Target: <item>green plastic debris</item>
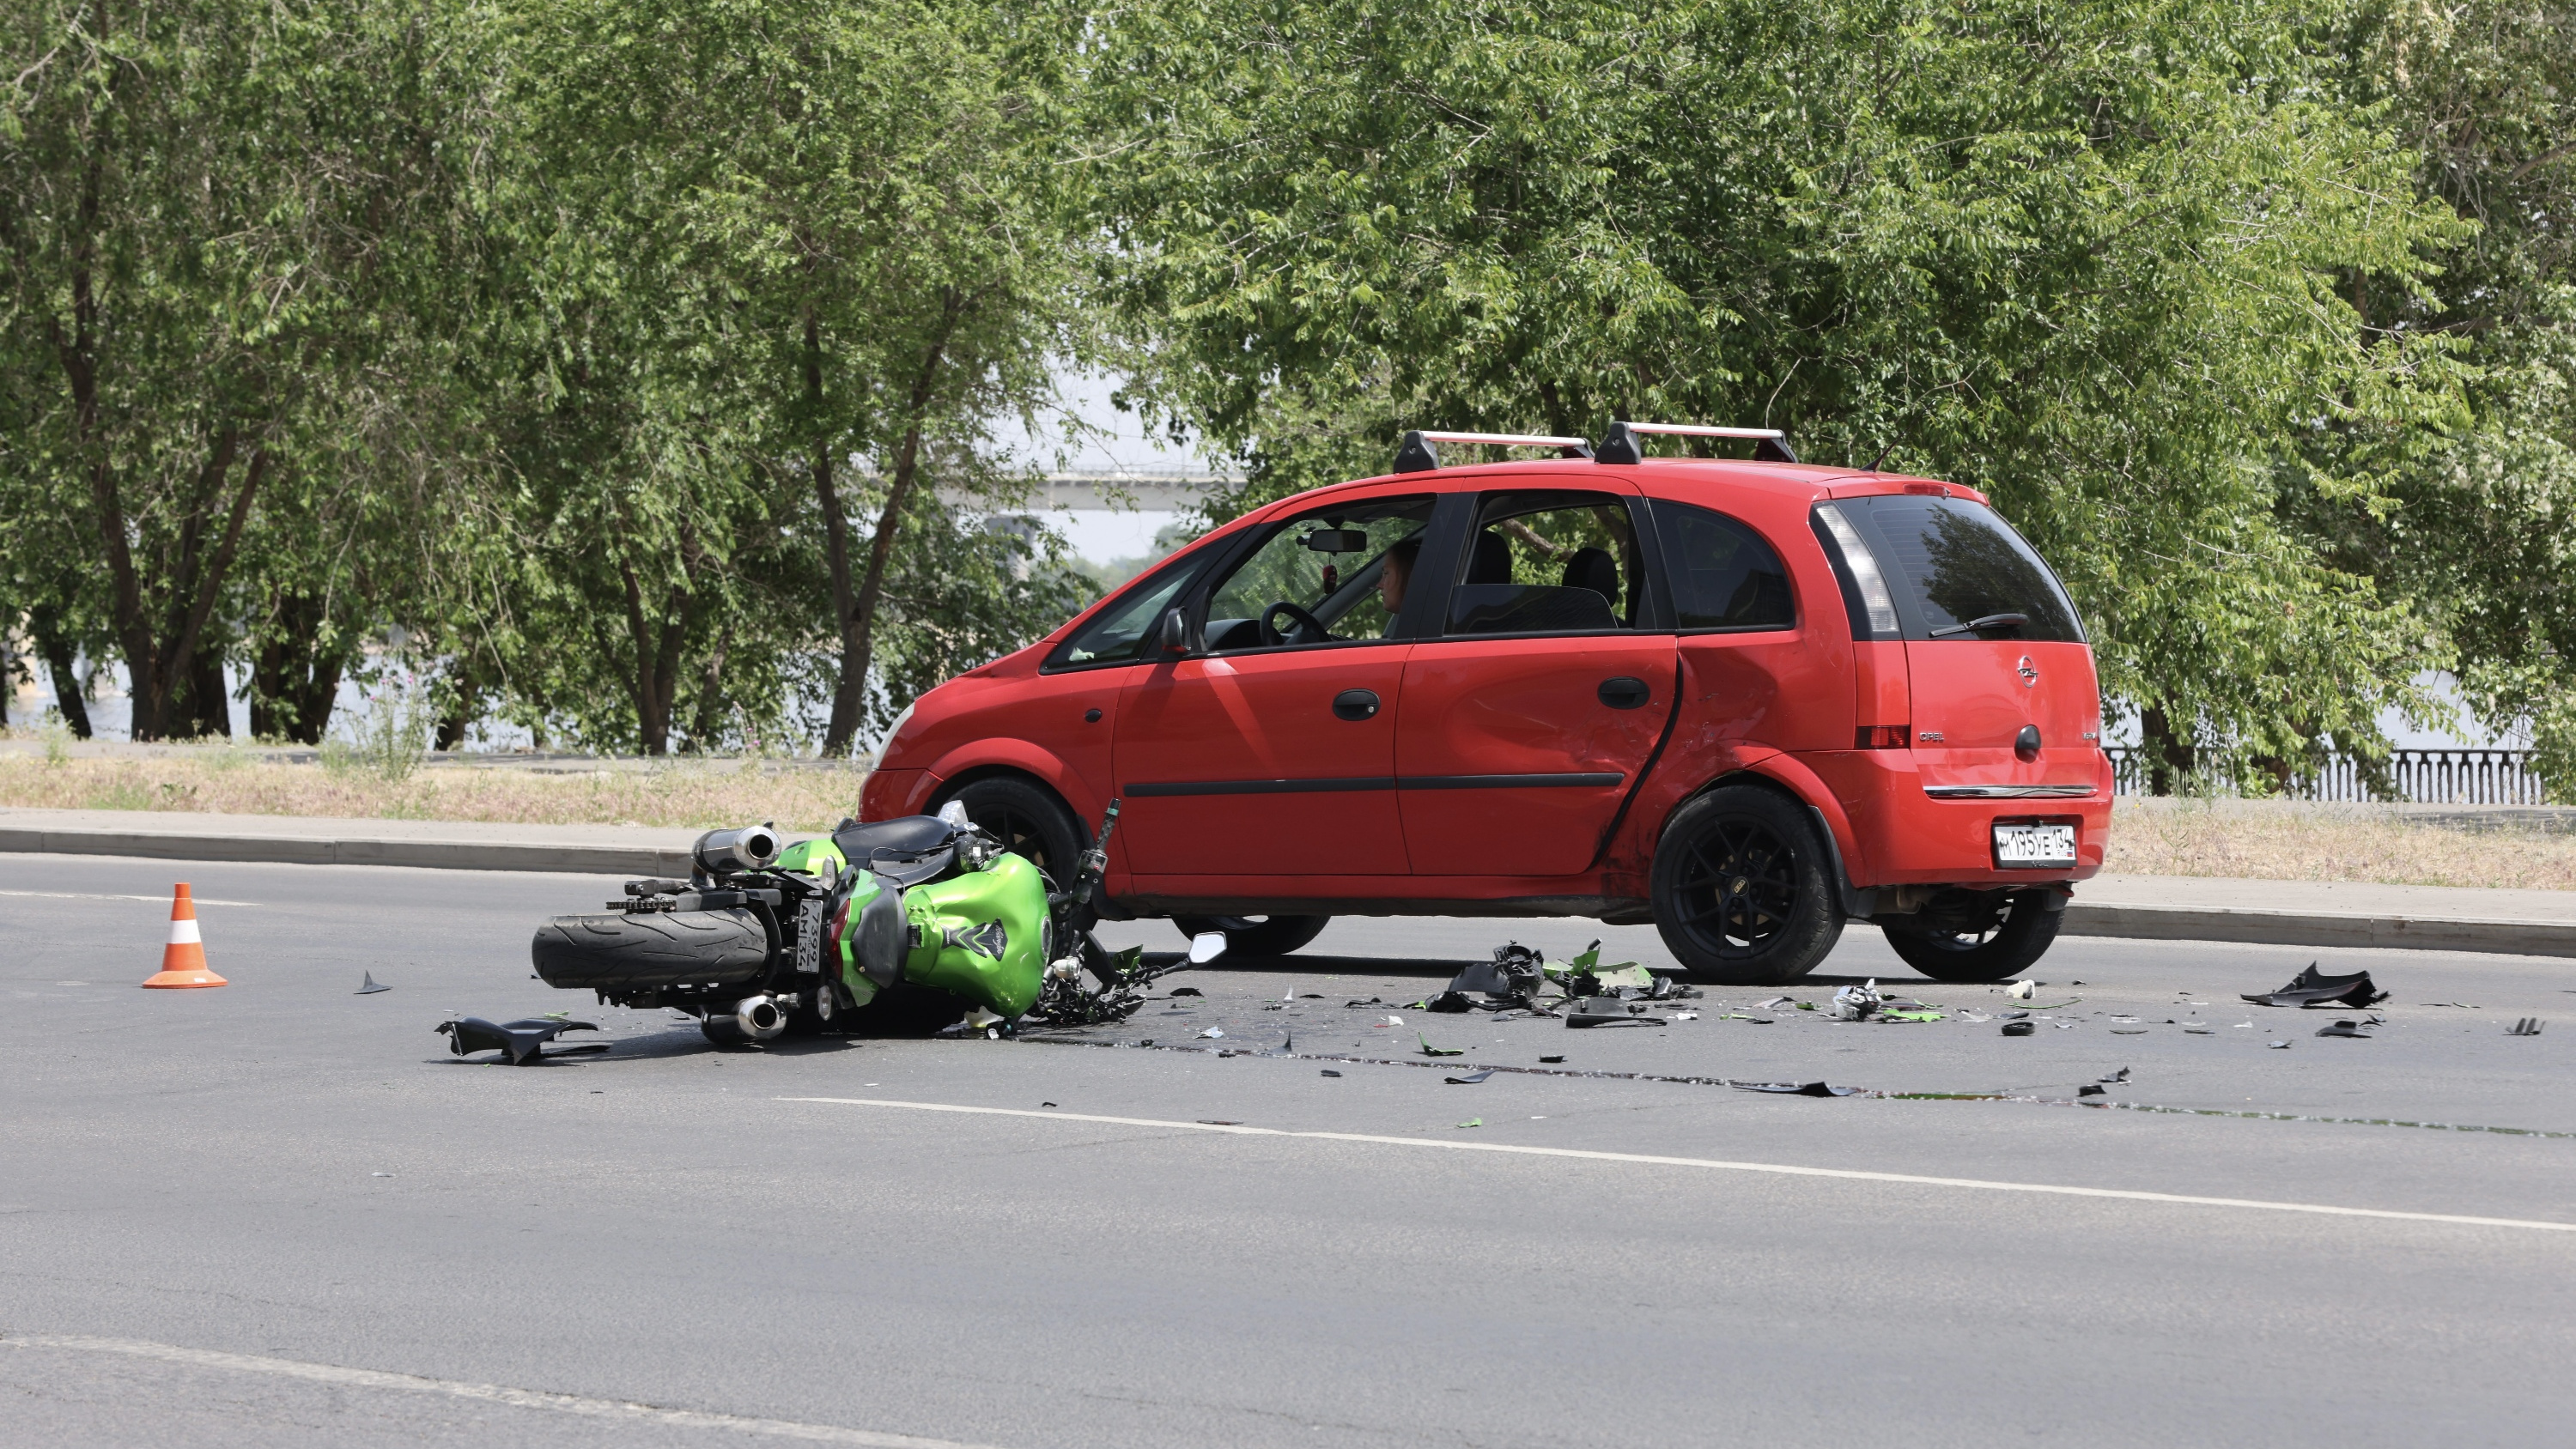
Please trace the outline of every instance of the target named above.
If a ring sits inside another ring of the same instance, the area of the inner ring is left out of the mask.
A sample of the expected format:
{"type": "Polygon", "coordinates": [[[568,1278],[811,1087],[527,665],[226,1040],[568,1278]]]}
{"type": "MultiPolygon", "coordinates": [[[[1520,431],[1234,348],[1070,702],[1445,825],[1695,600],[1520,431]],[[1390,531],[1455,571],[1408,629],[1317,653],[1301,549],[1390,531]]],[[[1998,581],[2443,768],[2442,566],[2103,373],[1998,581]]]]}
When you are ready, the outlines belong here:
{"type": "Polygon", "coordinates": [[[1457,1124],[1460,1129],[1480,1128],[1483,1124],[1481,1117],[1467,1119],[1457,1124]]]}
{"type": "Polygon", "coordinates": [[[1440,1057],[1463,1055],[1465,1049],[1438,1048],[1431,1045],[1424,1034],[1418,1033],[1422,1053],[1427,1056],[1440,1057]]]}
{"type": "Polygon", "coordinates": [[[1917,1012],[1899,1011],[1884,1011],[1879,1014],[1879,1019],[1889,1021],[1912,1022],[1930,1022],[1944,1019],[1943,1013],[1936,1011],[1921,1011],[1917,1012]]]}
{"type": "Polygon", "coordinates": [[[1802,1011],[1813,1011],[1817,1010],[1816,1004],[1812,1002],[1794,1002],[1795,1009],[1802,1011]]]}

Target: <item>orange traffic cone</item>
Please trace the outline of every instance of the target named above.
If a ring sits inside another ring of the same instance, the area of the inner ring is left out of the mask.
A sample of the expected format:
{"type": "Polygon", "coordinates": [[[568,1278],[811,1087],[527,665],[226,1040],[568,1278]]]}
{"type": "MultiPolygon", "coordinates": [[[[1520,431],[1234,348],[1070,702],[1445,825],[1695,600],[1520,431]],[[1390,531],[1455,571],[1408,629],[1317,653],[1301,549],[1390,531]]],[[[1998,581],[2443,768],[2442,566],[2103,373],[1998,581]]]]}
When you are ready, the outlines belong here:
{"type": "Polygon", "coordinates": [[[141,984],[148,988],[224,987],[228,981],[207,967],[189,884],[180,882],[175,887],[170,933],[161,970],[141,984]]]}

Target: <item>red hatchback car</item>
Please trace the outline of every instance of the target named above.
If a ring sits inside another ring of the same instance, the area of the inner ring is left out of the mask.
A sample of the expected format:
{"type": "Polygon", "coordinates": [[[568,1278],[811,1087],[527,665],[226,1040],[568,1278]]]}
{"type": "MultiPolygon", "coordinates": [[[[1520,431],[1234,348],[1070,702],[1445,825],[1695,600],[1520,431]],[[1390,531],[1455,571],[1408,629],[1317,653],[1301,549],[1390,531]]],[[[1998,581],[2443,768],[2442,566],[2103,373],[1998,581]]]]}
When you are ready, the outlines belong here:
{"type": "Polygon", "coordinates": [[[1409,433],[1394,474],[1315,490],[1260,508],[1195,542],[1036,644],[930,690],[899,720],[863,793],[864,820],[934,811],[948,801],[1062,878],[1116,798],[1104,915],[1172,917],[1187,932],[1224,929],[1239,952],[1293,951],[1336,914],[1562,915],[1656,925],[1676,957],[1703,982],[1785,984],[1812,970],[1851,920],[1877,924],[1904,960],[1942,981],[1995,981],[2022,972],[2052,943],[2073,883],[2100,870],[2113,793],[2093,660],[2072,604],[2050,569],[1977,492],[1951,483],[1797,463],[1776,432],[1617,423],[1596,453],[1579,439],[1409,433]],[[1645,458],[1641,433],[1755,437],[1754,461],[1645,458]],[[1459,442],[1549,446],[1554,459],[1440,468],[1435,446],[1459,442]]]}

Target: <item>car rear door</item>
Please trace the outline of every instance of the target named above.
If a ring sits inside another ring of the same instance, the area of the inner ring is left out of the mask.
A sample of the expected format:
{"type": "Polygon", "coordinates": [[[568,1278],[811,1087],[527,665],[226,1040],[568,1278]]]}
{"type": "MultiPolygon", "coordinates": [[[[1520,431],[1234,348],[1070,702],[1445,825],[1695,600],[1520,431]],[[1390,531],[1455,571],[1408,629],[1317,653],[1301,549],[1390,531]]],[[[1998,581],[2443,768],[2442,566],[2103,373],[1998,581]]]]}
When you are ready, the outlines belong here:
{"type": "Polygon", "coordinates": [[[1416,876],[1564,876],[1586,870],[1673,712],[1676,642],[1648,583],[1649,536],[1635,490],[1608,487],[1589,473],[1560,487],[1530,486],[1480,495],[1463,545],[1448,562],[1447,601],[1405,665],[1394,765],[1406,852],[1416,876]]]}

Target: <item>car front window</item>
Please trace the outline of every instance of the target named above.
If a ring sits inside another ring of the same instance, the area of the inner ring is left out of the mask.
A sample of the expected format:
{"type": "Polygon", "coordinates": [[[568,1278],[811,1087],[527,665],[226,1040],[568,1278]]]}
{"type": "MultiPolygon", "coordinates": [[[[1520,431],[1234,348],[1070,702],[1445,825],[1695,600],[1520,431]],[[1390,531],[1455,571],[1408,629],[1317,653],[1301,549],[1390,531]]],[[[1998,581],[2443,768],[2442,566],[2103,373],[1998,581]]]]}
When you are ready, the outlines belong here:
{"type": "Polygon", "coordinates": [[[1400,569],[1431,515],[1432,498],[1419,496],[1328,507],[1301,515],[1275,528],[1212,592],[1207,613],[1206,646],[1215,652],[1384,638],[1394,621],[1380,594],[1390,550],[1396,550],[1400,569]]]}

